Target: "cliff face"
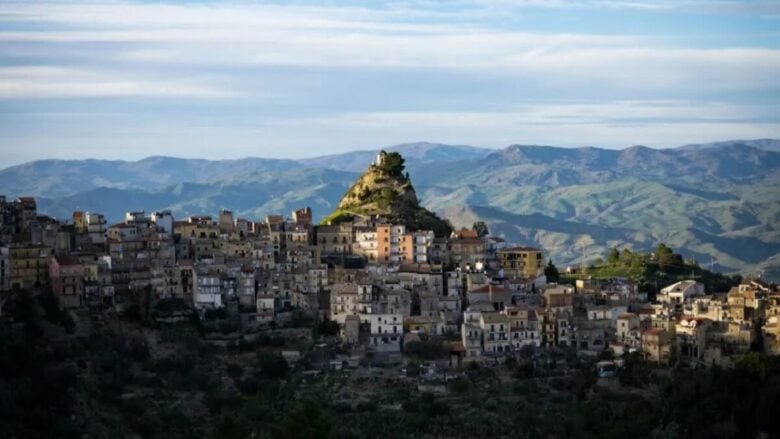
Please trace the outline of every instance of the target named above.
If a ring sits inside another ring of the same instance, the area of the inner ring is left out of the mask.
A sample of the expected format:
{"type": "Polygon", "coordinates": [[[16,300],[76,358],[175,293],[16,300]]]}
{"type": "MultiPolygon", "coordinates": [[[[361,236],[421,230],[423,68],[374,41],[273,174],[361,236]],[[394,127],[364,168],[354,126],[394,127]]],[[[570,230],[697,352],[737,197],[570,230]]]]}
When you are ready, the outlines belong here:
{"type": "Polygon", "coordinates": [[[350,188],[341,199],[336,210],[322,221],[326,224],[332,224],[351,220],[356,217],[365,216],[378,216],[386,218],[389,222],[403,224],[414,230],[433,230],[438,237],[447,234],[451,227],[447,222],[440,219],[433,213],[420,206],[414,189],[408,175],[404,173],[404,159],[399,153],[382,153],[378,157],[377,162],[370,165],[368,169],[350,188]]]}

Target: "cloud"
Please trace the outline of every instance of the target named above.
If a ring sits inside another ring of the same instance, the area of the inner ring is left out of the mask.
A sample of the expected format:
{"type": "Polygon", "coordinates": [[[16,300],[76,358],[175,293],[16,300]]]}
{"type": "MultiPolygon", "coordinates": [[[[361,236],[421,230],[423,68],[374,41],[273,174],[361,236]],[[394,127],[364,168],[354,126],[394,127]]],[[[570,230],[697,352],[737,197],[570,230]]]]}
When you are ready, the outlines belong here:
{"type": "MultiPolygon", "coordinates": [[[[48,24],[44,27],[0,31],[0,42],[8,53],[17,45],[39,44],[58,54],[73,47],[111,44],[116,49],[109,53],[102,53],[87,62],[155,66],[172,77],[176,66],[228,69],[283,67],[330,69],[393,69],[455,71],[475,75],[515,76],[519,80],[536,84],[574,84],[586,88],[606,84],[618,89],[666,92],[684,89],[712,92],[717,89],[728,91],[779,89],[776,77],[780,76],[780,50],[769,48],[689,48],[671,45],[668,39],[646,36],[583,34],[555,34],[493,29],[477,24],[425,21],[411,21],[420,14],[406,9],[372,10],[361,8],[286,6],[255,4],[221,5],[204,4],[186,5],[122,3],[102,4],[8,4],[3,6],[0,21],[48,24]]],[[[612,7],[643,4],[669,7],[677,2],[656,1],[640,2],[605,2],[597,2],[612,7]]],[[[520,5],[569,7],[580,2],[521,1],[520,5]]],[[[162,84],[149,89],[168,90],[169,86],[162,84]]],[[[209,96],[214,91],[202,90],[201,96],[209,96]]]]}
{"type": "Polygon", "coordinates": [[[761,22],[756,16],[773,12],[769,2],[629,0],[620,1],[470,0],[437,1],[415,0],[357,6],[248,3],[82,2],[0,2],[0,111],[4,112],[0,149],[49,156],[54,146],[101,152],[121,156],[131,149],[189,156],[308,155],[424,139],[498,147],[517,142],[581,145],[624,146],[640,142],[660,147],[722,138],[780,137],[777,100],[780,95],[780,51],[760,30],[736,44],[712,40],[722,32],[718,25],[699,26],[717,13],[726,34],[745,32],[745,22],[761,22]],[[674,23],[631,35],[619,24],[606,30],[624,8],[635,16],[670,17],[674,23]],[[676,14],[695,16],[688,29],[676,14]],[[33,127],[47,125],[45,134],[33,127]],[[549,20],[559,27],[545,27],[549,20]]]}
{"type": "Polygon", "coordinates": [[[375,148],[419,140],[490,147],[503,147],[514,143],[621,148],[637,144],[655,147],[666,147],[736,138],[777,138],[780,134],[780,104],[774,103],[762,105],[666,100],[639,101],[565,102],[535,102],[519,105],[511,111],[348,111],[320,116],[237,114],[217,120],[189,115],[159,117],[155,114],[103,113],[6,115],[1,123],[4,135],[0,142],[4,165],[45,157],[77,158],[138,159],[151,155],[170,155],[221,159],[251,156],[292,158],[375,148]],[[32,136],[29,127],[40,127],[43,122],[47,129],[32,136]],[[124,122],[120,127],[113,124],[118,120],[124,122]]]}
{"type": "Polygon", "coordinates": [[[780,105],[774,104],[759,108],[753,105],[739,105],[716,103],[699,103],[680,101],[617,101],[598,103],[537,103],[527,104],[512,111],[432,111],[354,112],[321,117],[299,118],[274,118],[255,128],[264,139],[274,139],[279,144],[315,141],[329,148],[364,148],[380,141],[380,146],[424,139],[449,143],[465,143],[483,146],[500,147],[515,143],[531,143],[570,146],[594,145],[604,147],[621,148],[637,144],[659,147],[671,147],[683,144],[737,138],[777,137],[780,132],[780,116],[765,120],[763,114],[780,114],[780,105]],[[284,134],[293,130],[298,134],[292,139],[285,138],[284,134]]]}
{"type": "Polygon", "coordinates": [[[313,117],[305,119],[294,119],[288,122],[279,118],[278,123],[309,124],[327,126],[349,126],[354,128],[377,126],[395,127],[410,126],[427,126],[487,129],[500,128],[504,131],[509,127],[587,125],[609,127],[636,127],[652,125],[663,119],[665,124],[690,126],[723,123],[733,124],[780,125],[780,115],[762,122],[765,114],[780,114],[780,104],[762,105],[739,105],[714,102],[702,103],[679,101],[650,100],[646,101],[617,101],[597,103],[589,102],[532,103],[519,106],[513,111],[411,111],[347,113],[331,117],[313,117]]]}
{"type": "Polygon", "coordinates": [[[662,11],[672,12],[681,11],[704,13],[726,13],[750,15],[769,17],[780,12],[780,3],[775,0],[473,0],[474,4],[484,7],[508,7],[520,9],[534,8],[573,9],[600,9],[662,11]]]}
{"type": "Polygon", "coordinates": [[[154,79],[145,80],[136,78],[128,79],[115,72],[100,72],[69,68],[25,66],[23,67],[0,67],[0,98],[45,98],[60,97],[64,98],[83,97],[121,97],[134,96],[157,97],[183,97],[216,98],[227,97],[228,93],[207,87],[180,82],[168,82],[164,80],[154,79]]]}

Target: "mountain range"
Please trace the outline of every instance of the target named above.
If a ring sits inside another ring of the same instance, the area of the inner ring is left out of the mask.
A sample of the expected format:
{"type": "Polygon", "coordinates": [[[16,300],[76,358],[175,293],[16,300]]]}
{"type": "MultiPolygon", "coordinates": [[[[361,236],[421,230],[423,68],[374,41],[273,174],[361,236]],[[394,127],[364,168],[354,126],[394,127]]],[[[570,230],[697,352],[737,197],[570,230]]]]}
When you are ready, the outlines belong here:
{"type": "MultiPolygon", "coordinates": [[[[520,244],[541,246],[560,267],[603,257],[612,245],[648,251],[661,241],[705,266],[728,272],[762,273],[765,278],[780,280],[780,140],[761,139],[719,142],[659,150],[637,145],[620,151],[593,147],[573,148],[533,145],[512,145],[499,150],[421,142],[385,148],[402,154],[422,205],[448,219],[456,226],[469,226],[477,219],[486,221],[492,232],[520,244]]],[[[0,193],[11,197],[29,195],[38,198],[40,212],[67,219],[73,210],[100,212],[117,221],[127,210],[171,209],[178,218],[193,214],[216,214],[222,207],[249,218],[259,218],[270,213],[286,213],[297,207],[311,206],[317,220],[330,213],[362,170],[375,159],[377,151],[360,151],[298,160],[252,158],[215,161],[154,156],[137,161],[76,160],[40,160],[0,170],[0,193]]]]}

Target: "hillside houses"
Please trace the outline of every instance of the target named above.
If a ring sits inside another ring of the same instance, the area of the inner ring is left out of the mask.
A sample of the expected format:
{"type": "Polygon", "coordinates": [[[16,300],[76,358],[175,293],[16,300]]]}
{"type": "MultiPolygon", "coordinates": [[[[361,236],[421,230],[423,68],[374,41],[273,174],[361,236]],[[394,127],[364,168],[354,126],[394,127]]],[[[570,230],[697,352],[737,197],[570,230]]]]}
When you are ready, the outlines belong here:
{"type": "Polygon", "coordinates": [[[10,202],[0,199],[4,219],[0,249],[0,289],[42,288],[52,291],[66,308],[119,312],[141,309],[150,314],[159,303],[174,301],[202,315],[218,310],[242,317],[241,321],[261,329],[284,323],[293,313],[319,322],[328,320],[337,323],[339,338],[346,346],[381,354],[400,354],[408,340],[447,339],[449,348],[467,362],[497,363],[531,349],[565,349],[596,358],[609,349],[615,356],[637,352],[653,362],[685,361],[694,364],[727,364],[752,349],[762,348],[768,353],[780,353],[780,292],[760,280],[748,280],[728,291],[708,291],[693,278],[662,287],[652,304],[632,281],[580,279],[573,284],[548,283],[543,272],[544,252],[540,249],[512,245],[498,236],[478,236],[474,230],[460,229],[445,237],[435,237],[432,231],[416,230],[374,216],[327,226],[314,225],[310,208],[294,210],[289,217],[270,215],[259,221],[236,217],[224,209],[215,217],[199,215],[177,220],[168,210],[147,214],[142,211],[128,212],[123,220],[109,225],[102,214],[76,211],[68,222],[36,215],[34,200],[25,198],[10,202]]]}

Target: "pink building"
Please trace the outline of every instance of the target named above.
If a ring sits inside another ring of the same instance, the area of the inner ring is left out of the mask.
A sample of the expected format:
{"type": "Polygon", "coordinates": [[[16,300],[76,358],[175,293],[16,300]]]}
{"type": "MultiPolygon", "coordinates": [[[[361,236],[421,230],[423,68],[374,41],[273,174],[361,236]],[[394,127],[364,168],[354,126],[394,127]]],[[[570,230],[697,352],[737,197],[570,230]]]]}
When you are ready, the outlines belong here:
{"type": "Polygon", "coordinates": [[[64,307],[79,307],[82,303],[83,287],[84,267],[77,258],[68,256],[53,256],[49,266],[49,271],[53,293],[58,296],[64,307]]]}

